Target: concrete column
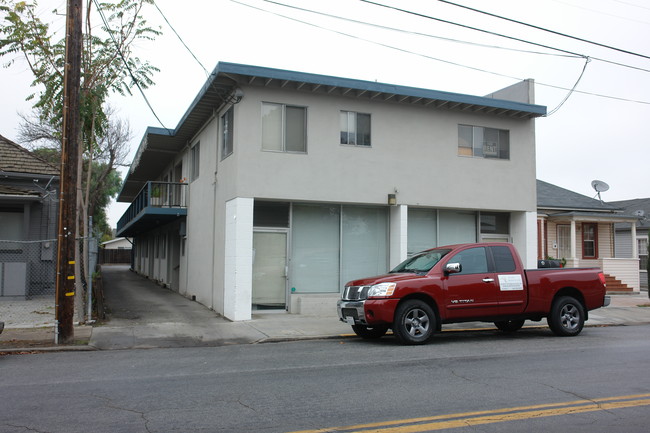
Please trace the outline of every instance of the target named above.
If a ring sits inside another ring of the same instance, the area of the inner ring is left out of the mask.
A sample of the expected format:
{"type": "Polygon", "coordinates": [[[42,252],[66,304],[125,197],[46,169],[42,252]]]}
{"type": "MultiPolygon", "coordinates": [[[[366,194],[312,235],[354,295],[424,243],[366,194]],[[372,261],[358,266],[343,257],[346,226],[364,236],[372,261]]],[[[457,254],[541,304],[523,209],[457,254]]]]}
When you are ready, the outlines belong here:
{"type": "Polygon", "coordinates": [[[389,264],[391,269],[396,266],[407,258],[407,250],[408,212],[408,205],[398,205],[390,207],[390,220],[389,257],[389,264]]]}
{"type": "Polygon", "coordinates": [[[252,274],[253,222],[253,208],[254,200],[250,198],[236,198],[226,202],[225,247],[224,290],[224,316],[232,321],[250,320],[252,312],[252,274]]]}
{"type": "Polygon", "coordinates": [[[537,211],[532,212],[513,212],[511,215],[511,235],[514,244],[521,257],[523,263],[526,268],[533,269],[537,267],[537,211]]]}
{"type": "Polygon", "coordinates": [[[636,258],[635,259],[639,257],[638,244],[636,237],[636,223],[632,223],[631,226],[632,249],[632,258],[636,258]]]}

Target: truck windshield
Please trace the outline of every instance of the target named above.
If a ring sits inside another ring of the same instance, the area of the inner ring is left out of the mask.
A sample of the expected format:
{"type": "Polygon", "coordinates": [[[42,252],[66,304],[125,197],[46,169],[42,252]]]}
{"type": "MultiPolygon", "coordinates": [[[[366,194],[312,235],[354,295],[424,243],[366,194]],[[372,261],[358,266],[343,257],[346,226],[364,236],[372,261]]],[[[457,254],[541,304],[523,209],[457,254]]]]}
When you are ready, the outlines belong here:
{"type": "Polygon", "coordinates": [[[414,255],[403,262],[393,269],[390,273],[428,273],[450,250],[448,249],[436,249],[427,251],[414,255]]]}

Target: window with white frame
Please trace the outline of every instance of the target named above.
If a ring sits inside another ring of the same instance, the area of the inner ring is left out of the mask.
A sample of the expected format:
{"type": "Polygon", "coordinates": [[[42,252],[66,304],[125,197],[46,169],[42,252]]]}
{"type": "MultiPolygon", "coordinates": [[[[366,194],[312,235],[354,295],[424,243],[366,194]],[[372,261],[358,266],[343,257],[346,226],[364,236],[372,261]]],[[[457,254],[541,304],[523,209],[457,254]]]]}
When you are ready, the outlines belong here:
{"type": "Polygon", "coordinates": [[[583,237],[583,258],[588,259],[594,259],[598,258],[598,225],[595,223],[583,223],[582,227],[583,237]]]}
{"type": "Polygon", "coordinates": [[[467,125],[458,125],[458,156],[467,156],[483,158],[506,159],[510,159],[509,131],[499,129],[467,125]]]}
{"type": "Polygon", "coordinates": [[[557,230],[557,258],[559,259],[566,258],[572,258],[571,253],[571,226],[569,225],[562,224],[556,226],[557,230]]]}
{"type": "Polygon", "coordinates": [[[639,269],[647,271],[648,269],[648,256],[649,252],[648,247],[649,246],[648,242],[648,238],[644,238],[640,237],[642,238],[637,238],[638,253],[639,259],[639,269]]]}
{"type": "Polygon", "coordinates": [[[222,134],[221,159],[222,160],[229,156],[233,151],[233,130],[234,108],[232,107],[224,113],[221,118],[222,134]]]}
{"type": "Polygon", "coordinates": [[[294,106],[274,103],[262,103],[262,149],[268,151],[306,153],[306,131],[307,111],[305,107],[294,106]]]}
{"type": "Polygon", "coordinates": [[[197,142],[191,149],[191,173],[190,177],[191,181],[195,180],[199,177],[200,159],[200,142],[197,142]]]}
{"type": "Polygon", "coordinates": [[[340,111],[340,143],[346,145],[369,146],[371,145],[371,118],[370,114],[360,113],[348,111],[340,111]]]}

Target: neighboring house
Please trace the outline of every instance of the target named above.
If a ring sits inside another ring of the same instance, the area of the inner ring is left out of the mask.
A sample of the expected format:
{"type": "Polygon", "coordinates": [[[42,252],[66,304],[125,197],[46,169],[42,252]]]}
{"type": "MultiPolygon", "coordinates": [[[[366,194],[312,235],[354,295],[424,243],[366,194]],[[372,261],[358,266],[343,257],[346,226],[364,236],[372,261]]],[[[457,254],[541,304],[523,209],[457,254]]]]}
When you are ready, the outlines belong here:
{"type": "Polygon", "coordinates": [[[639,259],[639,268],[641,287],[648,289],[648,251],[650,220],[650,198],[611,202],[611,204],[621,207],[628,214],[637,217],[636,223],[621,223],[615,225],[616,235],[616,253],[621,255],[634,257],[634,247],[636,243],[636,255],[639,259]],[[632,242],[634,238],[637,242],[632,242]]]}
{"type": "Polygon", "coordinates": [[[120,237],[101,243],[101,247],[107,250],[132,249],[132,239],[123,237],[120,237]]]}
{"type": "Polygon", "coordinates": [[[538,225],[538,259],[554,258],[566,261],[566,267],[600,267],[608,278],[607,287],[610,292],[640,291],[640,287],[637,256],[632,253],[619,255],[615,246],[614,223],[633,223],[637,220],[631,215],[625,213],[621,207],[579,194],[543,181],[537,180],[538,225]]]}
{"type": "Polygon", "coordinates": [[[528,80],[484,97],[229,63],[219,63],[175,129],[149,128],[143,138],[117,200],[132,203],[118,224],[117,235],[135,238],[134,270],[210,307],[231,320],[250,320],[252,313],[277,308],[300,314],[332,314],[342,286],[351,279],[384,273],[414,252],[440,245],[491,240],[513,242],[529,267],[536,266],[535,118],[546,114],[546,107],[533,104],[533,82],[528,80]]]}
{"type": "Polygon", "coordinates": [[[132,263],[132,250],[133,240],[129,238],[120,237],[101,243],[101,247],[99,250],[99,263],[101,264],[132,263]]]}
{"type": "Polygon", "coordinates": [[[54,293],[56,257],[55,239],[57,237],[59,170],[55,167],[37,157],[32,153],[0,135],[0,297],[26,297],[54,293]]]}

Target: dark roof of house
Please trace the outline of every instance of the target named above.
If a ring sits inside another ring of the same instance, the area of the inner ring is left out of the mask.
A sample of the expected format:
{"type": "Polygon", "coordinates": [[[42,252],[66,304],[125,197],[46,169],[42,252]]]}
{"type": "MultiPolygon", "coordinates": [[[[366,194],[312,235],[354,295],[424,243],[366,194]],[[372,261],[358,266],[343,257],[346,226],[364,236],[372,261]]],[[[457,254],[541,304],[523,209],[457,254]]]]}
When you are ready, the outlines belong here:
{"type": "Polygon", "coordinates": [[[538,209],[547,209],[573,211],[606,212],[620,212],[623,208],[611,203],[606,203],[557,186],[537,179],[537,205],[538,209]]]}
{"type": "Polygon", "coordinates": [[[213,114],[225,104],[233,101],[235,88],[251,85],[286,89],[317,94],[345,96],[353,98],[425,106],[436,109],[451,110],[522,119],[528,119],[542,116],[546,114],[545,106],[493,98],[454,93],[323,75],[231,63],[219,62],[174,130],[151,127],[147,129],[116,201],[127,202],[133,201],[146,181],[154,180],[213,114]]]}
{"type": "Polygon", "coordinates": [[[40,197],[40,192],[29,188],[18,187],[5,185],[0,185],[0,195],[7,196],[29,196],[40,197]]]}
{"type": "Polygon", "coordinates": [[[635,199],[619,201],[612,202],[611,204],[618,206],[624,209],[627,214],[638,216],[639,220],[637,224],[637,228],[650,228],[650,198],[645,198],[641,199],[635,199]],[[634,213],[638,211],[643,211],[638,213],[634,213]]]}
{"type": "Polygon", "coordinates": [[[0,171],[7,172],[59,176],[59,169],[38,157],[31,152],[8,139],[0,135],[0,171]]]}

